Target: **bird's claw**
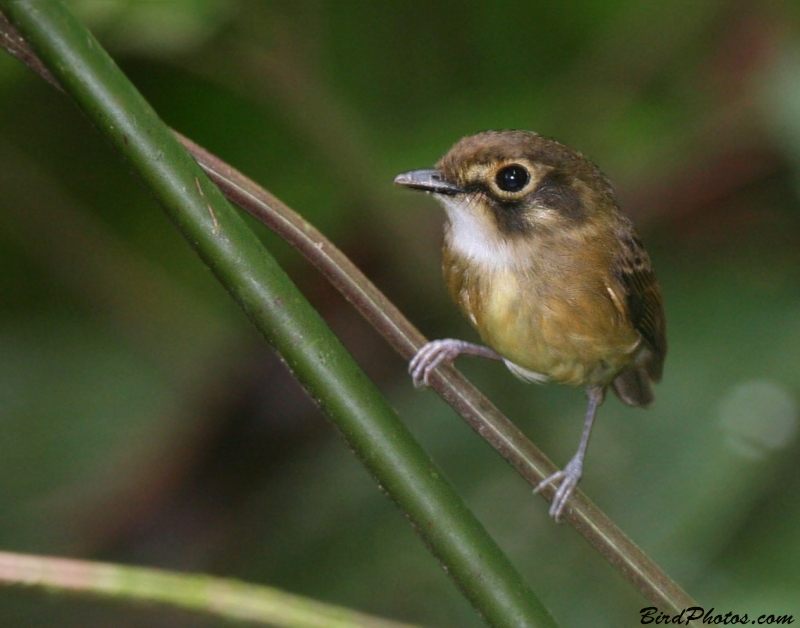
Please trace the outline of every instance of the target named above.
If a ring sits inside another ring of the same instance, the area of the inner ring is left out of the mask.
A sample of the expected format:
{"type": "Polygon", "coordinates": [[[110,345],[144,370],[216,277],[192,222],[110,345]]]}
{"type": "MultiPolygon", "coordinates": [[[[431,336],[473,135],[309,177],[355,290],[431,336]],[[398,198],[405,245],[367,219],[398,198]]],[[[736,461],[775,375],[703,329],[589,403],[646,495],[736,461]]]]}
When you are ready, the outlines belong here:
{"type": "Polygon", "coordinates": [[[422,347],[413,358],[409,365],[409,372],[412,377],[412,382],[417,389],[430,385],[429,378],[431,372],[443,362],[452,362],[462,351],[462,342],[451,339],[443,339],[429,342],[422,347]]]}
{"type": "Polygon", "coordinates": [[[578,460],[573,458],[563,470],[558,471],[546,478],[537,485],[533,492],[538,493],[543,489],[550,485],[560,481],[560,483],[554,495],[549,511],[550,516],[554,518],[556,522],[560,522],[561,517],[568,501],[579,481],[582,475],[582,460],[578,460]]]}

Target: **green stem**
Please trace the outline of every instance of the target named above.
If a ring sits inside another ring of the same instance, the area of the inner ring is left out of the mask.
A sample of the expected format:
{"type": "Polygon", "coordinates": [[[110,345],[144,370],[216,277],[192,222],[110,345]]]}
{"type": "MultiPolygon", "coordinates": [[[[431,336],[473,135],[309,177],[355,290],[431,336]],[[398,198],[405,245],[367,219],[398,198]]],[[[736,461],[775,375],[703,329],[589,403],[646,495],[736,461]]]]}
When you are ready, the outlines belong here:
{"type": "Polygon", "coordinates": [[[246,225],[88,31],[70,13],[61,1],[49,0],[0,0],[1,7],[65,90],[108,139],[124,155],[196,251],[277,350],[384,489],[408,516],[412,524],[482,617],[492,626],[554,626],[553,620],[510,563],[393,412],[386,401],[246,225]]]}
{"type": "Polygon", "coordinates": [[[70,559],[43,557],[0,551],[0,582],[67,591],[90,592],[100,597],[130,599],[163,603],[193,611],[235,620],[261,623],[284,628],[415,628],[408,624],[395,622],[291,594],[269,587],[252,585],[235,580],[173,572],[162,570],[70,559]]]}

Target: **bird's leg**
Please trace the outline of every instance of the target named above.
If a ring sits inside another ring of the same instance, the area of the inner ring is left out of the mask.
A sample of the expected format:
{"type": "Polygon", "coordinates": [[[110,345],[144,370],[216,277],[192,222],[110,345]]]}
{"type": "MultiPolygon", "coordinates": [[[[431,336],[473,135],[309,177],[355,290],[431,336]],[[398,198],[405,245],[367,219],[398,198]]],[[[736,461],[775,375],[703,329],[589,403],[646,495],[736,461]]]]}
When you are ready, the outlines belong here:
{"type": "Polygon", "coordinates": [[[443,339],[429,342],[420,349],[409,364],[409,370],[415,387],[421,387],[429,385],[429,376],[432,370],[443,362],[451,362],[461,354],[465,354],[493,359],[502,360],[502,357],[490,348],[455,339],[443,339]]]}
{"type": "Polygon", "coordinates": [[[584,426],[580,442],[576,453],[563,470],[558,471],[545,479],[536,486],[534,493],[538,492],[547,486],[556,482],[560,482],[552,501],[549,514],[558,522],[572,493],[582,476],[583,464],[597,410],[604,400],[605,392],[605,387],[591,386],[587,389],[588,404],[584,426]]]}

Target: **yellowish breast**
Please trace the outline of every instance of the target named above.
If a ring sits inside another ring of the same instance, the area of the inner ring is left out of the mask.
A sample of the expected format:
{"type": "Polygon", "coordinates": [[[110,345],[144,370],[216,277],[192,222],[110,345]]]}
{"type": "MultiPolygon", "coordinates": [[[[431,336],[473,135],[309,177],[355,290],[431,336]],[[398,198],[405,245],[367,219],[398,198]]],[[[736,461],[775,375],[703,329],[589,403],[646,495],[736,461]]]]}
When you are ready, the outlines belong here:
{"type": "Polygon", "coordinates": [[[600,275],[571,264],[555,264],[544,259],[528,265],[524,271],[507,267],[487,268],[446,251],[445,260],[445,276],[449,292],[479,332],[484,342],[509,361],[525,370],[540,374],[553,381],[577,385],[592,384],[606,384],[635,357],[641,342],[638,334],[620,313],[600,275]]]}

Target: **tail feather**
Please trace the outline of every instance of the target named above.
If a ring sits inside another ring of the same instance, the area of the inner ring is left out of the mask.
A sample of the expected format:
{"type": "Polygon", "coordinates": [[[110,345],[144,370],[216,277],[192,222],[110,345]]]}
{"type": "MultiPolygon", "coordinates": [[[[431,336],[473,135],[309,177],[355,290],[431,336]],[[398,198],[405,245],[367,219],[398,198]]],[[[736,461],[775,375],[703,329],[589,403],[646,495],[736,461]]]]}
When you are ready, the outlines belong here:
{"type": "Polygon", "coordinates": [[[639,365],[634,365],[621,373],[612,381],[611,386],[613,391],[622,401],[629,405],[644,407],[649,406],[655,399],[652,387],[652,382],[651,377],[645,366],[639,365]]]}

